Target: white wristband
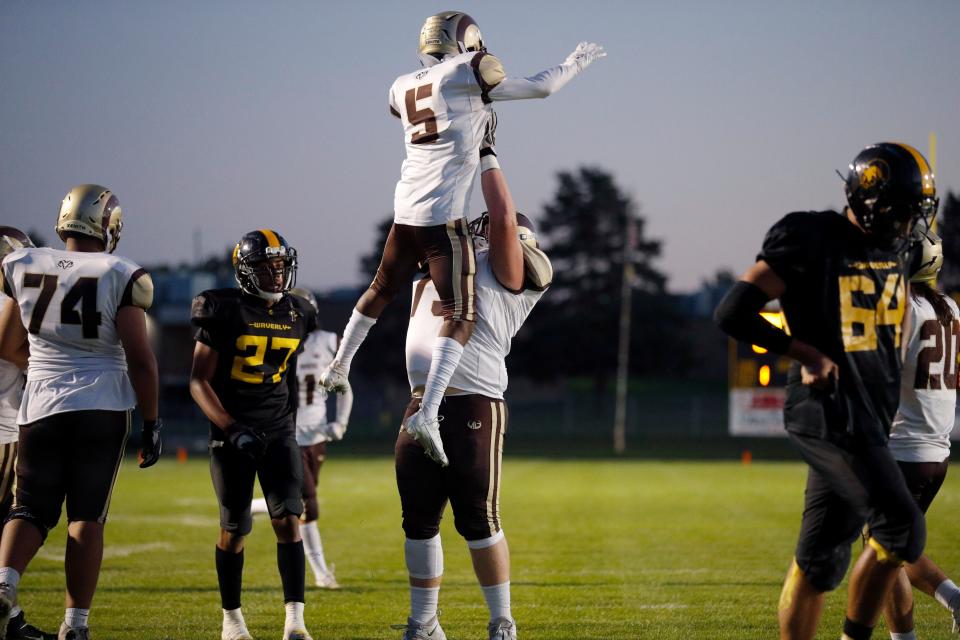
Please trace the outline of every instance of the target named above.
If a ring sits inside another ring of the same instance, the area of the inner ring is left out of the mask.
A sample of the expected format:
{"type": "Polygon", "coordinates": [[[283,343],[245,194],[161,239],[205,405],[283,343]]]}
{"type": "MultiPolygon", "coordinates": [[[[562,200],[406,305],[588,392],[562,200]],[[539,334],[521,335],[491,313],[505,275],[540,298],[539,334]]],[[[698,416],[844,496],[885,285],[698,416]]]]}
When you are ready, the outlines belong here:
{"type": "Polygon", "coordinates": [[[480,162],[481,173],[491,169],[500,169],[500,165],[498,159],[496,155],[492,153],[481,156],[480,162]]]}

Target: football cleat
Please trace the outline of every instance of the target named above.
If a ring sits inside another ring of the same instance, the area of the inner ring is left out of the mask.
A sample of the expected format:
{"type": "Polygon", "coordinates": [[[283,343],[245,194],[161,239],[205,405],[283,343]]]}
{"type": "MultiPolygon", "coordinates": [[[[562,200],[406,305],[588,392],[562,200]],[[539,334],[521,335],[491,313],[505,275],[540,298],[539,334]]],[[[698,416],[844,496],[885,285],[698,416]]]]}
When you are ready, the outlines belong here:
{"type": "Polygon", "coordinates": [[[24,612],[22,611],[15,616],[11,617],[6,629],[6,640],[57,640],[57,635],[41,631],[32,625],[26,622],[24,612]]]}
{"type": "Polygon", "coordinates": [[[221,636],[221,640],[254,640],[243,622],[229,622],[225,620],[223,626],[221,636]]]}
{"type": "Polygon", "coordinates": [[[303,629],[297,629],[293,630],[285,630],[283,640],[313,640],[309,633],[303,629]]]}
{"type": "Polygon", "coordinates": [[[329,392],[343,393],[347,390],[349,370],[346,367],[342,366],[339,360],[335,360],[319,375],[319,383],[329,392]]]}
{"type": "Polygon", "coordinates": [[[90,640],[91,637],[89,627],[73,628],[68,627],[65,622],[61,625],[57,640],[90,640]]]}
{"type": "Polygon", "coordinates": [[[515,621],[502,617],[492,621],[488,624],[488,640],[517,640],[515,621]]]}
{"type": "Polygon", "coordinates": [[[334,590],[339,589],[340,585],[337,581],[334,573],[335,565],[331,562],[327,570],[316,576],[315,582],[315,586],[319,588],[334,590]]]}
{"type": "Polygon", "coordinates": [[[427,456],[443,467],[449,466],[449,462],[444,450],[439,430],[439,422],[443,419],[439,415],[431,420],[420,410],[412,415],[403,423],[402,428],[408,432],[415,441],[423,447],[427,456]]]}
{"type": "Polygon", "coordinates": [[[401,640],[446,640],[446,636],[439,624],[438,617],[434,616],[431,620],[423,624],[417,622],[409,618],[406,625],[392,625],[392,629],[405,630],[401,640]]]}

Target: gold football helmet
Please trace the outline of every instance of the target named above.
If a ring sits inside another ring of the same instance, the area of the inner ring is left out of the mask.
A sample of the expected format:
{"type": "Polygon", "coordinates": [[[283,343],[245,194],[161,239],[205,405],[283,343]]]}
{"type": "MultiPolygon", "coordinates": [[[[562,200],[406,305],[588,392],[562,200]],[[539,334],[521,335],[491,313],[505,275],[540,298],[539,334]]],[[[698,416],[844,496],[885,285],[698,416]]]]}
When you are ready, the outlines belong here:
{"type": "Polygon", "coordinates": [[[446,55],[456,55],[471,51],[482,51],[486,50],[478,25],[470,16],[462,12],[447,11],[430,16],[424,23],[420,31],[419,46],[419,52],[441,58],[446,55]]]}
{"type": "Polygon", "coordinates": [[[909,256],[908,272],[910,276],[910,281],[915,283],[926,282],[933,285],[943,265],[943,250],[941,238],[933,231],[919,226],[913,233],[913,243],[909,256]]]}
{"type": "Polygon", "coordinates": [[[7,255],[15,251],[25,247],[33,247],[35,246],[29,237],[23,232],[13,227],[7,226],[0,226],[0,261],[7,255]]]}
{"type": "Polygon", "coordinates": [[[117,198],[110,189],[96,184],[83,184],[72,188],[63,199],[56,228],[57,233],[61,240],[65,241],[68,234],[79,234],[95,238],[103,242],[106,251],[112,253],[115,249],[120,237],[122,226],[121,208],[117,198]]]}

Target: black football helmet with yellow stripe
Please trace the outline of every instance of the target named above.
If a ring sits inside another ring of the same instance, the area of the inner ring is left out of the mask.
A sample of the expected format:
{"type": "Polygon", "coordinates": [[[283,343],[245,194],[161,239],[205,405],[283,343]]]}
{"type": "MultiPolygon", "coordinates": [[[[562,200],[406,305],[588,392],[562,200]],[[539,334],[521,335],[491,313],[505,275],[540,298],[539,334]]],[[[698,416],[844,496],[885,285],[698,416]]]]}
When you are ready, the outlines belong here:
{"type": "Polygon", "coordinates": [[[297,253],[279,233],[269,229],[259,229],[245,234],[234,248],[232,259],[236,279],[241,289],[246,293],[273,302],[280,300],[285,292],[295,286],[297,267],[297,253]]]}
{"type": "Polygon", "coordinates": [[[938,204],[933,171],[921,153],[909,145],[898,143],[883,142],[868,146],[859,153],[850,165],[845,181],[848,205],[864,231],[882,241],[901,240],[909,236],[913,223],[923,220],[929,222],[936,213],[938,204]]]}

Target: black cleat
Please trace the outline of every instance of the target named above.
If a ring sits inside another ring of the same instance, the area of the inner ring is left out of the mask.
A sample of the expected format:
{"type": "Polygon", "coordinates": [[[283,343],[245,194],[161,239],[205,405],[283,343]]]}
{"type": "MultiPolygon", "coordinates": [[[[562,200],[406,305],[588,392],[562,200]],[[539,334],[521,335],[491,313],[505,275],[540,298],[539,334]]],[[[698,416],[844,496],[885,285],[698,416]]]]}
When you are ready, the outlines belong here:
{"type": "Polygon", "coordinates": [[[6,636],[6,640],[57,640],[57,635],[41,631],[32,625],[26,622],[24,612],[22,611],[15,616],[11,617],[7,625],[6,636]]]}

